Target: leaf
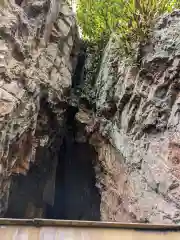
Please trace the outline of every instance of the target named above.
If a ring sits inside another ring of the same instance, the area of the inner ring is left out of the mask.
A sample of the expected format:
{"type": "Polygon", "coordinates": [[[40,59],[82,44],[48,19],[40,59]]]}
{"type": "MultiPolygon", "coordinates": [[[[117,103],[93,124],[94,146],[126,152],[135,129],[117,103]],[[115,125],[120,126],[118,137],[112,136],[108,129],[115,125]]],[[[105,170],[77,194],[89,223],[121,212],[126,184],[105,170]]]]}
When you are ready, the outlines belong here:
{"type": "Polygon", "coordinates": [[[132,52],[131,46],[133,45],[131,41],[137,42],[140,41],[146,41],[151,31],[150,30],[153,26],[155,19],[165,12],[170,12],[176,7],[180,7],[180,0],[77,0],[77,14],[78,22],[82,30],[84,38],[89,40],[93,42],[102,42],[99,40],[104,39],[107,41],[112,32],[118,33],[121,42],[124,47],[124,52],[132,52]]]}

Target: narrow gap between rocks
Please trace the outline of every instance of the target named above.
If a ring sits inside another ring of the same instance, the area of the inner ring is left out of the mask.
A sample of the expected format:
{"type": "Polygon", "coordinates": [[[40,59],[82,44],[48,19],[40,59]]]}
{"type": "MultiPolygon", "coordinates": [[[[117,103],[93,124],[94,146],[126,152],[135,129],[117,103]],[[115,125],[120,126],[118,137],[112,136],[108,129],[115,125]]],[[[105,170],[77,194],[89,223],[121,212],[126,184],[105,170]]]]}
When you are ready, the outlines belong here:
{"type": "MultiPolygon", "coordinates": [[[[86,142],[76,142],[75,137],[77,129],[76,128],[76,123],[74,117],[78,109],[74,107],[69,107],[67,111],[66,132],[62,145],[60,146],[59,155],[54,183],[55,187],[54,196],[51,196],[52,191],[46,193],[49,199],[53,197],[53,204],[47,204],[43,199],[45,184],[47,180],[47,175],[52,167],[52,162],[47,153],[45,159],[41,159],[41,164],[37,165],[33,165],[27,175],[28,176],[14,176],[12,181],[9,199],[9,206],[5,217],[12,218],[31,218],[38,217],[50,219],[82,220],[100,220],[100,205],[101,197],[95,185],[96,181],[95,173],[93,163],[97,156],[95,149],[86,142]]],[[[41,154],[39,154],[39,158],[41,158],[41,154]]]]}
{"type": "Polygon", "coordinates": [[[95,151],[93,147],[87,143],[79,143],[75,141],[76,129],[76,123],[74,119],[74,115],[79,110],[73,107],[69,107],[68,111],[67,122],[66,121],[67,132],[60,150],[59,159],[56,174],[56,188],[54,202],[54,206],[47,206],[47,218],[53,219],[90,220],[100,220],[100,196],[96,187],[95,188],[96,181],[95,176],[95,172],[93,166],[93,160],[97,157],[95,151]]]}
{"type": "MultiPolygon", "coordinates": [[[[13,176],[11,186],[7,211],[4,217],[11,218],[40,218],[55,219],[78,220],[87,220],[96,221],[100,220],[100,207],[101,197],[96,186],[96,177],[93,163],[96,162],[97,154],[93,146],[92,146],[86,141],[77,141],[76,137],[83,126],[79,127],[80,123],[75,121],[75,114],[79,111],[78,107],[68,106],[66,112],[65,121],[62,136],[58,136],[57,139],[52,147],[38,147],[36,150],[36,161],[32,165],[26,176],[19,175],[13,176]]],[[[47,134],[50,132],[57,132],[58,124],[55,117],[46,101],[46,96],[41,99],[41,105],[38,123],[38,127],[36,130],[37,135],[47,134]],[[44,121],[45,116],[47,117],[48,121],[44,121]]],[[[86,46],[82,43],[78,58],[78,62],[72,80],[72,89],[75,91],[83,86],[84,74],[84,67],[86,55],[86,46]]],[[[17,0],[16,3],[20,4],[21,1],[17,0]]]]}

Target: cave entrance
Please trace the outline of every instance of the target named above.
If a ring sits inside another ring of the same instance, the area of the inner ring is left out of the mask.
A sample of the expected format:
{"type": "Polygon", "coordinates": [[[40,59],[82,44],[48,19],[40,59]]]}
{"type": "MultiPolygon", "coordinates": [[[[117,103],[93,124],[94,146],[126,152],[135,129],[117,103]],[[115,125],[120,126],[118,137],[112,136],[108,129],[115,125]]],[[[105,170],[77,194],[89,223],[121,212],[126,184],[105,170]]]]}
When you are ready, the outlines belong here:
{"type": "Polygon", "coordinates": [[[87,142],[76,142],[75,138],[76,130],[77,132],[74,116],[77,111],[74,107],[68,109],[67,114],[67,120],[66,124],[67,130],[64,138],[59,150],[54,180],[51,179],[51,183],[48,191],[46,191],[46,198],[53,199],[53,203],[49,204],[44,199],[44,191],[49,174],[49,169],[52,169],[52,158],[47,149],[39,149],[39,153],[37,157],[41,160],[39,164],[33,165],[27,175],[28,176],[14,176],[12,181],[9,199],[9,206],[5,217],[12,218],[41,218],[54,219],[77,220],[85,220],[96,221],[100,220],[100,204],[101,198],[97,188],[96,187],[96,178],[93,163],[97,156],[95,149],[87,142]],[[52,189],[54,185],[54,192],[52,189]]]}
{"type": "Polygon", "coordinates": [[[54,206],[47,205],[46,217],[52,219],[79,220],[87,220],[96,221],[100,220],[100,196],[97,188],[96,187],[96,180],[95,171],[93,165],[94,160],[97,158],[97,154],[93,146],[92,146],[87,142],[76,142],[75,137],[78,130],[77,128],[77,124],[75,120],[75,114],[77,113],[78,109],[75,107],[70,106],[67,111],[66,124],[67,132],[63,140],[63,144],[61,145],[57,168],[56,173],[56,188],[54,199],[54,206]]]}
{"type": "Polygon", "coordinates": [[[65,139],[61,148],[61,152],[57,168],[56,175],[56,188],[54,202],[53,206],[48,205],[47,208],[46,217],[50,219],[82,220],[100,220],[100,197],[98,192],[95,186],[96,181],[95,178],[95,173],[92,164],[92,160],[96,157],[94,149],[86,143],[77,143],[72,141],[71,136],[68,136],[66,140],[65,139]]]}

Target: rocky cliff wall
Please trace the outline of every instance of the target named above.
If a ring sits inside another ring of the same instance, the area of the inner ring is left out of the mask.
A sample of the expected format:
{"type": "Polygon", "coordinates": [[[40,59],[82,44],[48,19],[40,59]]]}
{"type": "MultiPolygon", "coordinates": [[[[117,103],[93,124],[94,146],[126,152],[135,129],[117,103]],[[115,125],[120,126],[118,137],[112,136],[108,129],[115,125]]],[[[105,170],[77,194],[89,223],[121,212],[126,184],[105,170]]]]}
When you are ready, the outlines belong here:
{"type": "MultiPolygon", "coordinates": [[[[94,93],[93,98],[89,97],[90,102],[96,104],[95,122],[87,127],[88,131],[92,133],[91,141],[96,147],[99,156],[99,160],[97,164],[97,181],[102,197],[101,205],[102,219],[107,220],[119,221],[123,220],[140,222],[163,223],[179,223],[180,219],[180,207],[179,203],[180,195],[180,149],[179,145],[180,137],[179,112],[180,90],[180,12],[176,11],[171,14],[161,17],[153,30],[152,36],[148,44],[140,48],[141,56],[140,66],[128,64],[118,55],[116,43],[111,39],[106,47],[97,79],[90,87],[94,93]]],[[[91,85],[88,81],[87,86],[91,85]]]]}
{"type": "MultiPolygon", "coordinates": [[[[141,56],[139,65],[129,63],[119,56],[117,43],[111,39],[106,47],[101,63],[99,60],[101,56],[94,45],[93,51],[87,51],[86,69],[82,66],[85,56],[80,54],[81,61],[75,71],[79,46],[78,32],[75,19],[68,5],[63,2],[56,20],[53,25],[48,45],[44,45],[44,33],[46,26],[46,21],[50,6],[47,0],[24,0],[8,5],[0,10],[0,129],[0,216],[4,216],[9,203],[7,216],[34,217],[46,217],[43,205],[47,204],[53,207],[55,191],[56,174],[58,157],[62,154],[72,155],[69,161],[74,157],[69,150],[60,154],[60,147],[68,125],[73,136],[73,144],[81,144],[93,149],[93,154],[89,154],[89,167],[93,163],[96,175],[96,186],[99,190],[99,195],[94,187],[94,172],[93,179],[86,179],[88,189],[80,189],[86,196],[82,201],[87,197],[91,189],[97,193],[97,197],[90,196],[85,205],[84,209],[77,208],[76,219],[80,212],[81,219],[85,219],[87,205],[93,205],[98,213],[98,219],[112,221],[164,223],[179,223],[180,219],[179,191],[180,185],[179,128],[180,56],[180,12],[176,11],[160,18],[152,32],[152,36],[149,42],[139,50],[141,56]],[[27,177],[13,178],[13,185],[11,176],[25,175],[29,172],[27,177]],[[84,78],[83,73],[86,77],[81,98],[80,93],[84,78]],[[69,105],[73,105],[69,118],[67,114],[69,105]],[[10,195],[10,201],[8,201],[10,184],[13,189],[10,195]],[[16,205],[17,198],[19,203],[23,198],[23,204],[16,205]],[[67,118],[71,119],[67,124],[67,118]],[[95,200],[98,196],[97,205],[95,200]],[[11,211],[16,208],[16,212],[11,211]]],[[[83,168],[79,171],[79,178],[76,178],[76,163],[71,164],[72,177],[66,167],[69,190],[73,187],[68,179],[81,179],[84,173],[83,168]]],[[[86,155],[85,150],[80,148],[80,152],[76,153],[77,161],[84,163],[77,167],[87,166],[83,161],[86,155]]],[[[71,200],[71,191],[66,190],[68,201],[71,200]]],[[[75,184],[73,190],[75,194],[77,189],[75,184]]],[[[75,204],[79,205],[79,199],[75,204]]],[[[84,45],[81,45],[84,52],[84,45]]]]}
{"type": "MultiPolygon", "coordinates": [[[[34,162],[38,164],[44,159],[45,163],[47,159],[53,163],[46,166],[47,177],[39,183],[43,182],[43,186],[41,190],[46,189],[43,195],[44,201],[50,204],[54,201],[50,198],[53,188],[54,167],[61,142],[61,138],[64,134],[63,129],[66,109],[71,87],[71,77],[75,67],[78,50],[79,41],[77,28],[75,19],[69,6],[63,0],[52,28],[49,41],[46,47],[44,44],[44,32],[46,27],[46,19],[50,9],[50,1],[42,0],[24,0],[22,1],[7,1],[8,4],[0,9],[0,130],[0,211],[0,216],[3,216],[7,208],[8,204],[9,189],[12,175],[21,174],[26,174],[30,166],[34,162]]],[[[43,174],[43,168],[40,172],[43,174]]]]}

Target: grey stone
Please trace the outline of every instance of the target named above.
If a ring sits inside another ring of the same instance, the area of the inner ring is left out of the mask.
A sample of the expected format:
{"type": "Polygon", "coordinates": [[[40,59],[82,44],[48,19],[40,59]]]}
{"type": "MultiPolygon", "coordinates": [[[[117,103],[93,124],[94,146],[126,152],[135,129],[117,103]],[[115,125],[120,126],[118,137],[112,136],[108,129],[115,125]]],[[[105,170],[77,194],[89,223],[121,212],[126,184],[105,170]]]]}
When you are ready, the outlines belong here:
{"type": "MultiPolygon", "coordinates": [[[[154,28],[149,43],[141,49],[143,54],[140,69],[130,65],[125,64],[124,58],[121,58],[116,50],[116,42],[110,40],[106,47],[101,63],[100,69],[94,85],[90,87],[91,91],[95,93],[93,97],[87,97],[92,103],[96,103],[97,109],[105,109],[108,101],[114,101],[117,106],[117,110],[111,120],[107,119],[105,115],[97,115],[96,118],[100,123],[99,133],[92,135],[92,144],[95,145],[99,155],[99,164],[102,165],[101,172],[97,172],[97,181],[103,184],[104,188],[99,184],[100,191],[102,195],[101,211],[103,220],[135,221],[157,223],[176,223],[175,218],[176,214],[180,215],[179,195],[180,171],[180,145],[179,98],[180,94],[179,77],[180,66],[179,62],[180,22],[180,11],[175,11],[171,14],[167,14],[161,17],[154,28]],[[108,123],[108,131],[105,138],[110,142],[108,146],[105,140],[101,137],[106,135],[104,134],[108,123]],[[114,161],[118,165],[110,168],[107,164],[112,165],[114,161]],[[116,203],[117,199],[123,199],[119,204],[116,203]],[[116,62],[117,68],[113,68],[113,62],[116,62]],[[114,196],[110,189],[117,193],[114,196]]],[[[87,71],[92,63],[91,54],[90,54],[86,64],[87,71]]],[[[89,91],[88,84],[91,80],[91,76],[89,73],[85,88],[89,91]]]]}
{"type": "MultiPolygon", "coordinates": [[[[8,203],[9,189],[12,174],[21,174],[26,175],[29,169],[30,162],[38,162],[39,149],[42,148],[42,154],[41,158],[46,159],[45,155],[49,156],[53,162],[57,157],[57,150],[60,145],[60,140],[63,135],[62,127],[64,123],[64,110],[58,107],[59,102],[66,104],[69,96],[68,92],[63,89],[71,88],[71,74],[68,67],[71,66],[70,57],[73,50],[71,46],[78,44],[79,41],[75,19],[68,20],[69,26],[61,14],[57,19],[57,23],[60,23],[58,32],[63,38],[49,43],[46,48],[41,45],[41,41],[38,28],[44,30],[44,20],[46,17],[46,1],[42,0],[28,0],[23,2],[21,6],[15,5],[11,6],[7,9],[0,12],[0,29],[5,37],[0,40],[0,143],[0,216],[3,217],[7,209],[8,203]],[[67,48],[63,51],[58,47],[67,36],[69,36],[69,43],[67,48]],[[50,114],[56,113],[56,119],[52,120],[50,114]]],[[[64,1],[62,10],[64,14],[71,14],[71,9],[64,1]]],[[[47,177],[47,183],[51,180],[51,176],[47,177]]]]}

